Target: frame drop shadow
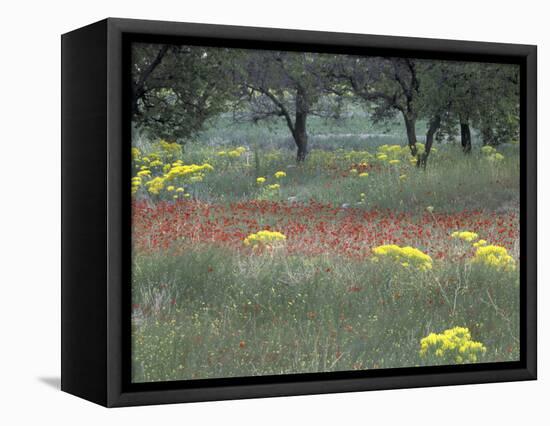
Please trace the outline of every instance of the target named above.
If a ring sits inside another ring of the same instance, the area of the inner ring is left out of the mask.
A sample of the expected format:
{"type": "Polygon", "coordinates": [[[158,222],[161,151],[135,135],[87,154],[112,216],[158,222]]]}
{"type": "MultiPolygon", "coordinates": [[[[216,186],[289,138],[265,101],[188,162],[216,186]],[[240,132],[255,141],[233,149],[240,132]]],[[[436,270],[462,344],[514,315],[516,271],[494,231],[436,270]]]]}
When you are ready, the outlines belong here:
{"type": "Polygon", "coordinates": [[[58,376],[50,376],[48,377],[39,377],[38,380],[39,381],[48,386],[57,390],[61,390],[61,378],[58,376]]]}

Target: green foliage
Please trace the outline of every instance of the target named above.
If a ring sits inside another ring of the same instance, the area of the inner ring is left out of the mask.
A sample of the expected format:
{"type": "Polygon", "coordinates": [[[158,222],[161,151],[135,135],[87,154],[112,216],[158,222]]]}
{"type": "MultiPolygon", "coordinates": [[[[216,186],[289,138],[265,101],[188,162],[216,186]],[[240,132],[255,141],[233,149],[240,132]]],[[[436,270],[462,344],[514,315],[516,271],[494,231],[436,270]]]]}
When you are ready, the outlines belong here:
{"type": "Polygon", "coordinates": [[[208,120],[222,113],[232,113],[233,120],[257,122],[267,120],[286,127],[286,134],[293,138],[299,149],[307,149],[309,130],[308,117],[319,116],[331,120],[332,124],[346,116],[354,104],[361,104],[369,117],[369,121],[383,122],[401,114],[407,127],[408,143],[412,148],[416,142],[416,122],[422,120],[432,127],[428,140],[436,132],[439,140],[456,137],[458,124],[463,123],[477,128],[485,144],[495,145],[519,139],[519,67],[512,65],[373,57],[362,57],[328,54],[145,44],[136,44],[133,49],[133,121],[136,131],[144,131],[150,135],[183,143],[203,129],[208,120]]]}
{"type": "Polygon", "coordinates": [[[151,135],[182,143],[200,130],[207,119],[225,110],[227,101],[233,89],[231,78],[231,61],[234,54],[226,49],[215,49],[187,46],[172,46],[148,44],[135,44],[132,51],[133,59],[133,123],[139,129],[145,130],[151,135]]]}

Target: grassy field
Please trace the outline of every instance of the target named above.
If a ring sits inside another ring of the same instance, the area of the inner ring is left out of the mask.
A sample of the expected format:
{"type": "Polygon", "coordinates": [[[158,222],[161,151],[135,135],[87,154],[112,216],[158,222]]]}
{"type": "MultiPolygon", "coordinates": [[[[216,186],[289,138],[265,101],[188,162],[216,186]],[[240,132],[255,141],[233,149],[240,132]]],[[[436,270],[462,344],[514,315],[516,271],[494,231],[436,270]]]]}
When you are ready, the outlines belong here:
{"type": "Polygon", "coordinates": [[[135,136],[133,155],[133,251],[132,305],[133,378],[134,382],[367,369],[516,360],[519,356],[519,152],[517,144],[483,149],[476,145],[471,155],[464,155],[456,144],[437,144],[425,171],[416,168],[394,123],[376,128],[362,124],[365,120],[353,116],[339,128],[325,128],[320,120],[312,126],[311,151],[304,165],[296,165],[293,147],[280,126],[267,130],[241,125],[224,134],[219,123],[182,149],[177,145],[135,136]]]}

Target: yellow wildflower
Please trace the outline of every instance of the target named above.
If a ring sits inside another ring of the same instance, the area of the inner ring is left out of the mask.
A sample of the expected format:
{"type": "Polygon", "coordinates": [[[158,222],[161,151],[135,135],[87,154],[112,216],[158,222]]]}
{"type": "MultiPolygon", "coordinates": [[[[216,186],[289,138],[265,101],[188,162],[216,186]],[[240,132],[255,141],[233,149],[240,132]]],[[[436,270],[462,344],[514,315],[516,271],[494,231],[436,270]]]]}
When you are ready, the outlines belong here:
{"type": "Polygon", "coordinates": [[[492,154],[496,152],[496,150],[494,147],[487,145],[486,145],[481,148],[481,152],[486,155],[488,155],[492,154]]]}
{"type": "Polygon", "coordinates": [[[230,150],[232,151],[227,152],[227,156],[233,158],[235,158],[240,157],[243,151],[236,149],[234,150],[230,150]]]}
{"type": "MultiPolygon", "coordinates": [[[[182,178],[189,177],[192,175],[202,175],[202,172],[211,171],[214,169],[209,163],[205,163],[201,165],[192,164],[188,165],[181,164],[173,165],[171,169],[166,173],[165,178],[168,180],[173,180],[177,178],[182,178]]],[[[199,181],[203,179],[201,178],[199,181]]]]}
{"type": "Polygon", "coordinates": [[[467,362],[476,362],[479,355],[486,353],[486,348],[481,342],[473,341],[469,329],[464,327],[453,327],[455,328],[445,330],[442,334],[431,333],[427,336],[421,339],[420,344],[420,355],[424,357],[431,354],[437,357],[443,358],[447,361],[460,364],[467,362]]]}
{"type": "Polygon", "coordinates": [[[409,246],[402,247],[392,244],[390,245],[384,245],[374,248],[373,251],[376,260],[380,257],[384,257],[402,265],[404,263],[411,265],[420,270],[426,271],[432,269],[433,265],[433,262],[431,257],[420,250],[409,246]]]}
{"type": "Polygon", "coordinates": [[[516,267],[515,264],[515,260],[508,253],[505,247],[493,245],[485,245],[477,248],[476,252],[471,262],[481,264],[491,267],[508,271],[514,271],[516,267]]]}
{"type": "Polygon", "coordinates": [[[275,231],[263,230],[256,233],[251,234],[243,240],[244,245],[248,246],[267,245],[284,242],[286,240],[286,236],[282,233],[275,231]]]}
{"type": "Polygon", "coordinates": [[[486,242],[488,241],[481,239],[472,245],[474,246],[472,247],[479,247],[484,246],[488,243],[486,242]]]}
{"type": "Polygon", "coordinates": [[[402,148],[400,145],[392,145],[384,144],[378,148],[378,151],[382,153],[391,153],[396,154],[401,152],[402,148]]]}
{"type": "Polygon", "coordinates": [[[491,155],[487,158],[491,161],[498,162],[502,161],[505,157],[501,154],[500,153],[496,153],[491,155]]]}
{"type": "Polygon", "coordinates": [[[131,155],[132,159],[136,160],[137,159],[141,156],[141,153],[139,149],[135,147],[132,147],[131,150],[131,155]]]}
{"type": "Polygon", "coordinates": [[[461,239],[465,241],[470,242],[474,241],[478,239],[478,234],[474,232],[466,231],[456,231],[451,234],[452,238],[456,238],[461,239]]]}
{"type": "Polygon", "coordinates": [[[163,177],[156,177],[145,183],[148,187],[148,191],[152,194],[158,195],[163,188],[164,188],[164,184],[165,180],[163,177]]]}
{"type": "Polygon", "coordinates": [[[164,140],[160,140],[159,143],[160,148],[167,154],[168,154],[172,156],[180,155],[182,152],[182,146],[175,142],[169,142],[164,140]]]}

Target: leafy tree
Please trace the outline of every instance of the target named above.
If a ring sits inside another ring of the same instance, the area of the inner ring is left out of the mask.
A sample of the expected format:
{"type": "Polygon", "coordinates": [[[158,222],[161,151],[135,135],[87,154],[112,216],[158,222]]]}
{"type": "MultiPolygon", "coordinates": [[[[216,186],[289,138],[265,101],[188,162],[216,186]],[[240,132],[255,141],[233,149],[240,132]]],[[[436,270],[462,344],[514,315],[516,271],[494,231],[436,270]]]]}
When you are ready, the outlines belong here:
{"type": "Polygon", "coordinates": [[[132,113],[135,124],[161,137],[181,142],[197,133],[208,119],[233,108],[238,118],[255,121],[281,117],[288,127],[296,145],[298,163],[306,160],[309,138],[307,128],[308,117],[313,115],[338,118],[345,100],[360,100],[375,121],[381,121],[399,114],[403,117],[410,153],[418,158],[417,165],[425,167],[435,139],[455,138],[459,133],[463,151],[468,154],[472,148],[472,127],[480,133],[484,144],[494,145],[517,139],[519,128],[519,67],[512,65],[424,60],[405,58],[368,57],[296,52],[267,51],[150,44],[137,44],[133,50],[132,89],[132,113]],[[420,119],[427,123],[425,149],[418,153],[416,125],[420,119]]]}
{"type": "Polygon", "coordinates": [[[426,136],[425,152],[420,155],[418,164],[425,167],[433,142],[435,133],[442,130],[451,133],[457,122],[460,129],[461,143],[464,153],[471,152],[471,136],[470,125],[480,130],[484,144],[494,145],[510,141],[518,136],[519,126],[519,86],[518,67],[511,65],[455,62],[449,61],[417,61],[420,78],[420,92],[419,113],[429,124],[426,136]]]}
{"type": "Polygon", "coordinates": [[[407,58],[391,58],[350,56],[339,61],[333,71],[333,76],[343,83],[347,85],[352,94],[362,100],[373,113],[372,117],[376,121],[381,121],[393,116],[397,112],[402,115],[405,125],[409,148],[413,156],[417,154],[417,146],[416,124],[418,117],[418,105],[420,93],[419,78],[416,64],[414,60],[407,58]]]}
{"type": "Polygon", "coordinates": [[[290,131],[297,148],[297,162],[303,162],[306,158],[308,150],[308,143],[307,120],[310,115],[326,116],[338,116],[340,104],[333,95],[327,94],[330,81],[327,71],[332,55],[297,52],[267,51],[254,51],[241,56],[241,61],[237,68],[237,74],[241,83],[241,101],[245,101],[247,105],[245,112],[247,118],[255,122],[274,117],[282,117],[290,131]]]}
{"type": "Polygon", "coordinates": [[[199,131],[207,119],[225,110],[225,104],[231,92],[231,73],[229,65],[231,61],[232,53],[225,49],[214,49],[201,47],[151,44],[137,44],[133,50],[132,87],[132,111],[134,123],[160,137],[182,142],[199,131]]]}
{"type": "Polygon", "coordinates": [[[453,63],[447,63],[447,71],[449,75],[450,86],[447,95],[449,96],[450,106],[452,111],[451,126],[448,127],[446,133],[452,136],[455,128],[459,126],[460,132],[460,138],[462,149],[465,154],[470,154],[472,147],[471,127],[472,122],[476,119],[479,112],[477,107],[482,97],[480,82],[481,73],[478,64],[457,62],[453,63]]]}
{"type": "Polygon", "coordinates": [[[488,145],[496,145],[510,142],[519,138],[519,114],[520,110],[519,99],[519,66],[507,64],[479,64],[482,74],[479,81],[481,96],[476,105],[477,113],[472,123],[480,130],[483,144],[488,145]]]}
{"type": "Polygon", "coordinates": [[[427,127],[424,151],[417,154],[417,166],[425,168],[431,151],[436,134],[442,128],[448,128],[453,119],[450,111],[452,103],[452,99],[453,81],[448,62],[440,61],[434,61],[418,60],[415,62],[419,75],[419,96],[417,103],[418,117],[423,118],[427,123],[427,127]]]}
{"type": "Polygon", "coordinates": [[[469,153],[472,147],[471,126],[477,128],[480,132],[484,143],[494,145],[517,138],[519,119],[519,100],[518,71],[517,67],[508,65],[458,62],[444,62],[447,75],[447,90],[438,94],[447,96],[450,109],[451,118],[446,132],[451,136],[455,126],[459,127],[461,144],[464,152],[469,153]]]}

